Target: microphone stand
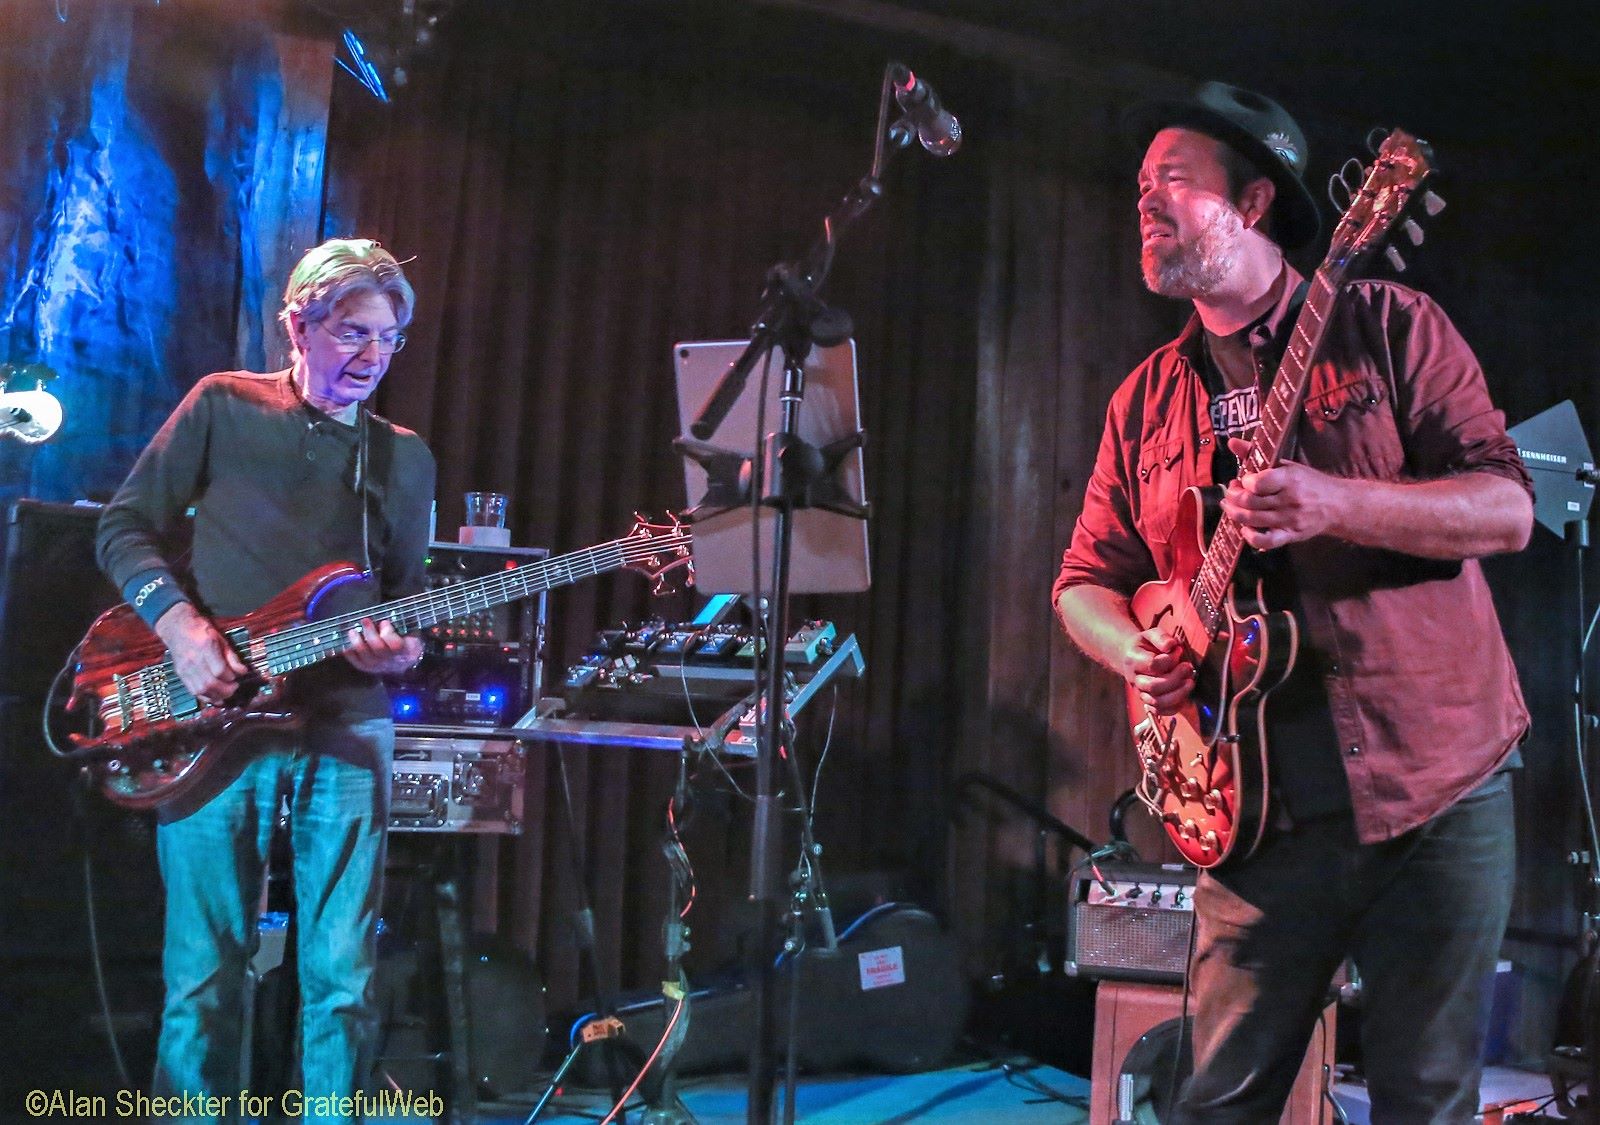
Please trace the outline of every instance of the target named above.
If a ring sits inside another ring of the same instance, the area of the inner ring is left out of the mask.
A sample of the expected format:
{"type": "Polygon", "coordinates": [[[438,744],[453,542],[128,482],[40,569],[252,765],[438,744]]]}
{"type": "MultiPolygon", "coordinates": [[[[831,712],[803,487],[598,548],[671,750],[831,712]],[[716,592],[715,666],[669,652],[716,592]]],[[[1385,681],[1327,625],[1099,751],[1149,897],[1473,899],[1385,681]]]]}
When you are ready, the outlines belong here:
{"type": "Polygon", "coordinates": [[[1582,917],[1583,931],[1580,944],[1580,963],[1583,979],[1581,1008],[1583,1023],[1581,1034],[1587,1083],[1589,1116],[1592,1120],[1600,1085],[1600,832],[1596,826],[1594,781],[1590,776],[1589,733],[1595,719],[1587,710],[1586,656],[1594,624],[1585,629],[1585,568],[1590,540],[1587,518],[1570,521],[1566,526],[1566,540],[1572,544],[1575,575],[1576,660],[1573,685],[1574,748],[1583,790],[1583,802],[1588,839],[1587,856],[1587,901],[1582,917]]]}
{"type": "MultiPolygon", "coordinates": [[[[904,119],[889,126],[888,117],[894,77],[905,68],[891,62],[883,77],[872,168],[823,221],[823,233],[798,263],[778,263],[768,273],[750,344],[719,382],[690,427],[691,438],[676,439],[675,449],[708,469],[708,497],[685,516],[700,519],[749,500],[748,488],[760,487],[760,503],[775,511],[772,596],[765,632],[765,663],[759,710],[761,735],[757,739],[755,798],[748,897],[757,907],[757,929],[748,962],[755,1019],[749,1058],[747,1117],[748,1125],[768,1125],[771,1119],[776,1061],[774,1042],[776,913],[781,891],[776,875],[775,773],[780,747],[793,767],[784,686],[793,514],[802,508],[819,507],[855,518],[867,519],[867,507],[853,503],[831,473],[863,439],[859,433],[819,451],[798,437],[798,420],[805,387],[804,361],[814,345],[839,345],[853,333],[848,315],[824,305],[818,294],[831,268],[840,235],[883,197],[882,172],[892,151],[907,146],[916,134],[904,119]],[[775,347],[782,347],[784,362],[780,430],[764,437],[754,460],[707,444],[740,394],[751,371],[775,347]]],[[[786,1117],[793,1119],[794,1073],[790,1066],[786,1078],[786,1117]]],[[[824,893],[809,897],[821,913],[825,933],[832,930],[824,893]]],[[[805,817],[806,796],[801,788],[794,794],[805,817]]],[[[791,974],[791,989],[799,985],[798,966],[791,974]]]]}

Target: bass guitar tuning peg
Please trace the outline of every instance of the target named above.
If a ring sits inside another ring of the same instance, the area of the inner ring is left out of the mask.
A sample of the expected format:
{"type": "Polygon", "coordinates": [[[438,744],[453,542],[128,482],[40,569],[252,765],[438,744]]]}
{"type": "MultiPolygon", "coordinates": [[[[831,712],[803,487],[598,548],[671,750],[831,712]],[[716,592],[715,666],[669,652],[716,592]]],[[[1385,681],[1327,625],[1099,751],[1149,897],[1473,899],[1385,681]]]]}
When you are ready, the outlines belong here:
{"type": "Polygon", "coordinates": [[[1405,262],[1397,249],[1392,245],[1385,248],[1385,256],[1389,263],[1396,273],[1403,273],[1407,267],[1405,262]]]}
{"type": "Polygon", "coordinates": [[[1431,217],[1436,216],[1445,209],[1446,203],[1442,198],[1429,189],[1422,195],[1422,202],[1425,212],[1431,217]]]}
{"type": "Polygon", "coordinates": [[[1419,246],[1424,242],[1425,233],[1422,227],[1414,220],[1407,218],[1402,225],[1402,229],[1413,246],[1419,246]]]}

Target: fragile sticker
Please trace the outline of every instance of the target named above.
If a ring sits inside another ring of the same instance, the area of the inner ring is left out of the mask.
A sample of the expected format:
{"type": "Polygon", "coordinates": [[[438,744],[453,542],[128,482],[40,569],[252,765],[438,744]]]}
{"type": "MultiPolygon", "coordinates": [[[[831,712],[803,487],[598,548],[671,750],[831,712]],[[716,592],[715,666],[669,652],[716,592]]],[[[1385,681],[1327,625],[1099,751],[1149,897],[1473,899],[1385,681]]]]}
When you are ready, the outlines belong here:
{"type": "Polygon", "coordinates": [[[899,945],[860,953],[858,957],[860,984],[863,991],[887,987],[904,983],[906,979],[902,949],[899,945]]]}

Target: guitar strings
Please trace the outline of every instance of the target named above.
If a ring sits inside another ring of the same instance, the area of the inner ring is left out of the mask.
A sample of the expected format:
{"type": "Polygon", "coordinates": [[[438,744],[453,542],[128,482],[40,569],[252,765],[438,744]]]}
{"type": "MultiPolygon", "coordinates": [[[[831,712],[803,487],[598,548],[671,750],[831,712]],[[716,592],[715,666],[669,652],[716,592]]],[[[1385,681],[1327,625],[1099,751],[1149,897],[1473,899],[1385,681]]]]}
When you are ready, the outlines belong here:
{"type": "MultiPolygon", "coordinates": [[[[426,591],[393,602],[385,619],[413,629],[424,624],[427,610],[443,602],[445,612],[432,620],[439,621],[569,583],[610,571],[661,553],[687,546],[693,537],[687,532],[675,532],[646,540],[630,536],[556,558],[540,560],[445,590],[426,591]]],[[[263,663],[262,672],[273,677],[317,662],[346,648],[348,630],[372,614],[371,608],[281,630],[256,639],[229,637],[240,642],[247,664],[263,663]]],[[[169,654],[162,662],[145,667],[122,682],[128,685],[128,711],[136,713],[141,710],[149,721],[167,717],[185,718],[202,710],[200,702],[184,685],[169,654]],[[151,689],[157,681],[163,689],[159,700],[151,689]]]]}
{"type": "MultiPolygon", "coordinates": [[[[575,553],[539,561],[453,587],[423,592],[391,603],[385,619],[413,628],[424,624],[428,611],[442,602],[446,611],[434,621],[447,619],[533,593],[535,583],[546,589],[594,576],[690,543],[691,535],[678,532],[647,541],[628,537],[575,553]]],[[[370,608],[272,633],[261,639],[269,666],[275,673],[308,664],[345,647],[347,631],[372,614],[370,608]],[[276,668],[277,661],[285,657],[293,658],[285,668],[276,668]]]]}

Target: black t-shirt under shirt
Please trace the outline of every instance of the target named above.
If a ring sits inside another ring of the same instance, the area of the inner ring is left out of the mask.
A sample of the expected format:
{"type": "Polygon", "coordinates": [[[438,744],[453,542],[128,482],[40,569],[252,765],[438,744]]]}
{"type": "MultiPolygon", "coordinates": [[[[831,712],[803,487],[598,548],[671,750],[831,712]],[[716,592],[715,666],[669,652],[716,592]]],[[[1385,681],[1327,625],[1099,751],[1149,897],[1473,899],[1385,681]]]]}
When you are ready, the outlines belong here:
{"type": "MultiPolygon", "coordinates": [[[[1269,782],[1273,798],[1292,821],[1301,822],[1346,812],[1352,805],[1323,681],[1323,661],[1310,645],[1308,631],[1301,627],[1297,657],[1287,679],[1267,699],[1266,730],[1269,782]]],[[[1238,476],[1238,463],[1227,444],[1230,437],[1250,439],[1258,423],[1260,397],[1275,375],[1283,341],[1268,340],[1260,321],[1224,338],[1207,331],[1200,369],[1210,397],[1209,406],[1214,433],[1213,479],[1220,486],[1238,476]]],[[[1268,609],[1288,609],[1303,621],[1296,583],[1287,551],[1246,552],[1246,564],[1262,576],[1268,609]]],[[[1285,317],[1284,331],[1292,330],[1295,317],[1285,317]]]]}

